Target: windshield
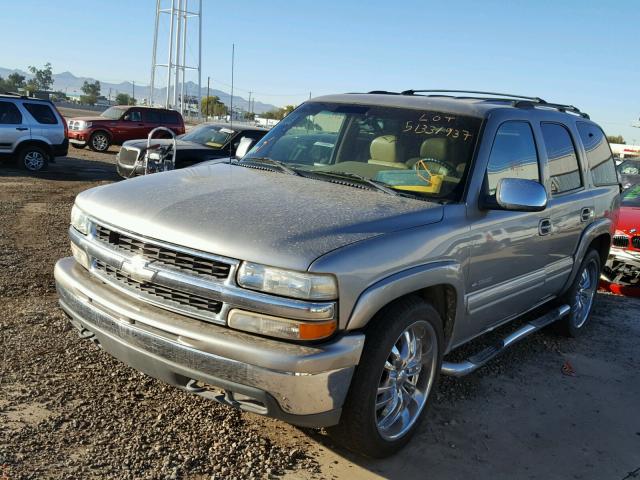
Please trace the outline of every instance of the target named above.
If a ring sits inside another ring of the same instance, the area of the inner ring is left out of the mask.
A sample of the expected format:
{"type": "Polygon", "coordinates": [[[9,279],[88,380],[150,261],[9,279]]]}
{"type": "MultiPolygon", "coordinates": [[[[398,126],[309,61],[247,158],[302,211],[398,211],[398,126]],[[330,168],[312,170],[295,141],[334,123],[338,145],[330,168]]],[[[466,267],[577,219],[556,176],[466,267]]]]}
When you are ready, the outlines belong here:
{"type": "Polygon", "coordinates": [[[461,196],[482,119],[443,112],[373,106],[325,103],[306,103],[287,116],[257,144],[241,161],[248,162],[267,159],[285,164],[299,173],[318,179],[333,179],[340,173],[355,182],[357,177],[412,196],[458,200],[461,196]]]}
{"type": "Polygon", "coordinates": [[[202,125],[196,128],[195,128],[181,138],[184,140],[189,141],[216,148],[220,148],[224,146],[232,135],[235,133],[234,130],[220,126],[206,125],[202,125]]]}
{"type": "Polygon", "coordinates": [[[622,194],[621,203],[622,206],[640,207],[640,182],[639,184],[635,184],[626,189],[622,194]]]}
{"type": "Polygon", "coordinates": [[[621,163],[617,168],[619,173],[623,175],[636,175],[640,174],[640,160],[626,160],[621,163]]]}
{"type": "Polygon", "coordinates": [[[120,119],[125,111],[124,109],[115,107],[111,107],[106,110],[100,114],[100,116],[111,120],[116,120],[120,119]]]}

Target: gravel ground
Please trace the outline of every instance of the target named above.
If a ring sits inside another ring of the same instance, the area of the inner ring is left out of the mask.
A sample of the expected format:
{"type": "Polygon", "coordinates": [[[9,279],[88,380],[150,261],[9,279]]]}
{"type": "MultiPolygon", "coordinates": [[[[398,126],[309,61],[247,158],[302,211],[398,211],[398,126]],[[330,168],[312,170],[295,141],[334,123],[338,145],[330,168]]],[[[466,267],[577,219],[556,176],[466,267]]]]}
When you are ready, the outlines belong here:
{"type": "MultiPolygon", "coordinates": [[[[0,449],[0,464],[9,479],[184,478],[188,479],[289,477],[294,478],[409,478],[430,471],[430,478],[487,478],[620,478],[640,465],[640,429],[637,400],[640,396],[640,357],[636,346],[640,327],[640,301],[600,294],[592,328],[580,339],[572,342],[548,332],[537,334],[464,381],[443,378],[429,417],[407,449],[385,461],[371,461],[356,457],[333,446],[324,433],[297,429],[281,422],[241,412],[168,387],[121,364],[89,342],[80,340],[57,306],[52,271],[56,259],[69,255],[67,232],[69,212],[75,195],[86,188],[118,180],[114,172],[114,150],[105,155],[71,148],[69,157],[57,161],[47,172],[34,177],[4,166],[0,167],[0,449]],[[567,409],[573,402],[580,441],[607,439],[608,444],[585,447],[577,454],[556,439],[565,435],[554,428],[572,428],[550,414],[556,406],[567,409]],[[600,393],[608,398],[597,415],[584,399],[600,393]],[[560,374],[560,366],[570,359],[579,375],[574,380],[560,374]],[[583,456],[598,450],[598,469],[587,469],[583,456]],[[565,475],[564,467],[580,464],[579,475],[565,475]],[[528,424],[528,418],[541,415],[551,423],[528,424]],[[605,423],[595,421],[603,414],[612,415],[605,423]],[[628,408],[627,399],[634,398],[636,408],[628,408]],[[547,440],[545,446],[535,447],[541,437],[547,440]],[[589,363],[597,361],[607,368],[589,363]]],[[[479,342],[466,349],[477,350],[479,342]]]]}

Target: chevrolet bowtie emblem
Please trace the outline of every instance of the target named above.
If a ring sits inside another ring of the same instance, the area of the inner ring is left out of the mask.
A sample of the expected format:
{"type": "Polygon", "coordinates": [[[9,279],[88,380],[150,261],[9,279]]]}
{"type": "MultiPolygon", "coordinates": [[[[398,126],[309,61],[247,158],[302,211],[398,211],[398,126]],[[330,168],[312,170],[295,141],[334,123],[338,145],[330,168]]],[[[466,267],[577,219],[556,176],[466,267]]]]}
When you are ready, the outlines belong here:
{"type": "Polygon", "coordinates": [[[135,258],[130,260],[125,260],[122,264],[121,270],[133,279],[139,282],[148,282],[152,280],[156,272],[154,270],[147,268],[148,262],[141,258],[135,258]]]}

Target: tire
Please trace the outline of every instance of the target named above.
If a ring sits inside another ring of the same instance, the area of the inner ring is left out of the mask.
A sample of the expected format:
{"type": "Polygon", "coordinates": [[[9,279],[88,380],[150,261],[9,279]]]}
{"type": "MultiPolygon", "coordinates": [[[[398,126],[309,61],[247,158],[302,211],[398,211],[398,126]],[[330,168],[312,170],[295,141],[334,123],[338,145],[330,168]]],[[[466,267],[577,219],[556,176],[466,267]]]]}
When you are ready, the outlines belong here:
{"type": "Polygon", "coordinates": [[[26,146],[21,149],[18,154],[18,166],[22,169],[32,172],[37,172],[48,169],[49,154],[42,148],[38,146],[26,146]]]}
{"type": "Polygon", "coordinates": [[[109,149],[110,143],[110,138],[108,134],[104,131],[96,131],[90,135],[88,144],[90,149],[97,152],[105,152],[109,149]]]}
{"type": "Polygon", "coordinates": [[[342,411],[340,423],[328,429],[329,434],[335,442],[353,451],[370,457],[381,458],[391,455],[399,450],[407,443],[418,428],[431,402],[433,391],[439,378],[444,340],[442,321],[436,310],[429,304],[417,297],[407,297],[392,304],[381,311],[367,328],[364,350],[356,370],[342,411]],[[408,338],[422,338],[420,368],[417,374],[411,374],[418,361],[405,346],[415,345],[408,338]],[[395,414],[406,410],[407,416],[395,414]],[[419,397],[412,397],[419,392],[423,394],[419,397]]]}
{"type": "Polygon", "coordinates": [[[86,146],[87,145],[83,145],[72,143],[71,144],[72,146],[77,149],[84,149],[86,146]]]}
{"type": "Polygon", "coordinates": [[[561,297],[561,303],[568,304],[571,308],[570,314],[556,323],[556,330],[562,334],[571,337],[576,337],[582,333],[587,325],[591,315],[600,275],[601,271],[601,262],[599,253],[595,249],[590,249],[585,256],[576,275],[573,283],[566,293],[561,297]]]}

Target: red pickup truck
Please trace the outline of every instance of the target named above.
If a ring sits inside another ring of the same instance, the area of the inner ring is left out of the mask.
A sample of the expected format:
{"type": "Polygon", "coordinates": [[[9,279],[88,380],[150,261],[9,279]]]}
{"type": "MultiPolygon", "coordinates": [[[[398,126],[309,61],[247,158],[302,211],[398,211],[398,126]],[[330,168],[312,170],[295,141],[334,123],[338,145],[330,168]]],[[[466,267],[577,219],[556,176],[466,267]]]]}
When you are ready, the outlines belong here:
{"type": "Polygon", "coordinates": [[[107,109],[98,116],[92,117],[79,117],[68,120],[68,133],[69,143],[76,148],[83,148],[88,145],[93,151],[104,152],[113,144],[119,145],[128,140],[146,138],[151,130],[159,126],[170,128],[176,135],[185,134],[185,128],[183,118],[179,112],[172,110],[148,107],[113,106],[107,109]]]}

